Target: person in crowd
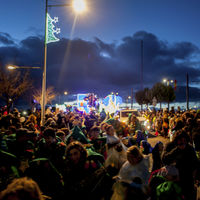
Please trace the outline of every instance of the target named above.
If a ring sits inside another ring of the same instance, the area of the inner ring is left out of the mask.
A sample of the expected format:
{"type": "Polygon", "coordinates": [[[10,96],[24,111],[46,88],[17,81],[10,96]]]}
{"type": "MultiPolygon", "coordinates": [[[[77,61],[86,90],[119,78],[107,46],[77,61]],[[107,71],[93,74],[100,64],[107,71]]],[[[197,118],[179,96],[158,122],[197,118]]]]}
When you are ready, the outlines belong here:
{"type": "Polygon", "coordinates": [[[153,161],[152,170],[151,170],[152,172],[156,170],[161,168],[163,166],[161,157],[163,150],[164,146],[162,142],[160,141],[158,141],[152,150],[152,157],[153,161]]]}
{"type": "Polygon", "coordinates": [[[195,198],[195,194],[194,181],[193,174],[195,171],[197,167],[197,159],[195,151],[193,147],[189,143],[190,139],[187,133],[181,130],[176,132],[174,139],[174,141],[168,144],[165,149],[162,157],[163,163],[169,165],[176,162],[176,166],[179,171],[180,181],[180,185],[181,187],[186,200],[194,200],[195,198]]]}
{"type": "Polygon", "coordinates": [[[77,141],[75,141],[70,143],[67,147],[65,157],[65,162],[63,170],[64,181],[65,185],[65,191],[68,199],[79,199],[80,195],[83,198],[89,198],[90,194],[93,190],[95,186],[93,181],[94,181],[92,177],[93,173],[101,167],[101,164],[92,159],[88,156],[87,151],[81,143],[77,141]]]}
{"type": "Polygon", "coordinates": [[[106,143],[107,147],[107,158],[105,162],[105,166],[107,167],[110,165],[114,168],[116,169],[116,173],[117,173],[123,164],[126,160],[126,149],[127,149],[118,136],[116,135],[115,130],[112,125],[107,125],[105,129],[106,129],[107,139],[106,143]]]}
{"type": "Polygon", "coordinates": [[[37,148],[35,155],[36,158],[48,158],[55,166],[59,168],[60,167],[60,163],[62,163],[62,160],[65,153],[66,145],[57,140],[55,131],[53,128],[49,127],[44,130],[43,137],[38,143],[36,148],[37,148]]]}
{"type": "Polygon", "coordinates": [[[167,117],[165,117],[163,118],[162,129],[162,133],[163,137],[166,137],[164,138],[168,137],[169,121],[167,117]]]}
{"type": "Polygon", "coordinates": [[[106,138],[105,136],[103,137],[100,136],[100,128],[98,126],[94,126],[90,129],[89,136],[90,142],[93,146],[94,150],[95,151],[103,155],[105,159],[107,158],[106,149],[106,138]]]}
{"type": "Polygon", "coordinates": [[[135,139],[138,147],[139,147],[142,140],[145,140],[146,142],[147,138],[145,134],[145,133],[140,130],[138,130],[134,133],[136,134],[133,136],[135,139]]]}
{"type": "Polygon", "coordinates": [[[113,193],[112,200],[117,199],[127,199],[127,193],[131,191],[137,191],[137,194],[140,194],[139,197],[136,194],[137,199],[146,199],[146,195],[145,194],[147,191],[147,187],[149,175],[149,171],[148,170],[149,166],[148,159],[145,158],[142,154],[137,146],[132,146],[127,149],[127,160],[123,165],[121,168],[117,177],[117,180],[113,187],[114,192],[113,193]]]}
{"type": "Polygon", "coordinates": [[[141,180],[144,187],[148,184],[148,180],[150,175],[149,172],[149,160],[146,156],[145,158],[137,146],[132,146],[127,149],[127,160],[123,165],[120,170],[118,175],[120,179],[125,181],[129,183],[131,183],[135,177],[139,177],[141,180]]]}
{"type": "Polygon", "coordinates": [[[33,180],[29,178],[25,177],[21,178],[15,179],[7,186],[7,188],[1,192],[0,196],[0,200],[43,200],[45,199],[37,183],[33,180]]]}
{"type": "Polygon", "coordinates": [[[140,143],[140,149],[142,153],[142,154],[146,155],[150,155],[148,154],[152,153],[152,148],[150,144],[150,142],[149,144],[146,140],[142,140],[140,143]]]}

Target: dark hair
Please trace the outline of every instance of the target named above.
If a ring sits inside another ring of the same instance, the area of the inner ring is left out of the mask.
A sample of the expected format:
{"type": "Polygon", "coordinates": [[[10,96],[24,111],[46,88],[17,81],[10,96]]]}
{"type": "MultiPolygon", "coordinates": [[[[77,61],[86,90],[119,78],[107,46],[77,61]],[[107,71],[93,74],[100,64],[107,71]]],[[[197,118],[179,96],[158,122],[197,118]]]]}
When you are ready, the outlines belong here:
{"type": "Polygon", "coordinates": [[[67,128],[61,128],[60,130],[64,132],[66,136],[67,135],[69,134],[69,129],[67,128]]]}
{"type": "Polygon", "coordinates": [[[55,138],[56,137],[55,130],[53,128],[49,127],[45,129],[43,135],[45,137],[46,137],[50,136],[55,138]]]}
{"type": "Polygon", "coordinates": [[[105,126],[106,133],[107,132],[108,132],[111,127],[114,127],[112,125],[109,125],[105,126]]]}
{"type": "Polygon", "coordinates": [[[130,156],[132,156],[136,158],[138,158],[138,162],[139,162],[143,159],[143,155],[140,151],[139,148],[135,145],[132,146],[127,149],[127,159],[130,163],[129,159],[130,161],[130,156]]]}
{"type": "Polygon", "coordinates": [[[185,138],[188,143],[190,140],[190,138],[188,134],[183,130],[179,130],[175,132],[174,141],[177,146],[177,141],[182,138],[185,138]]]}
{"type": "Polygon", "coordinates": [[[67,161],[70,161],[70,157],[69,154],[70,156],[70,151],[73,149],[77,149],[81,154],[81,161],[85,162],[84,161],[86,160],[87,156],[87,151],[81,143],[77,141],[74,141],[72,142],[68,145],[66,149],[65,156],[67,161]]]}
{"type": "Polygon", "coordinates": [[[59,130],[55,133],[57,134],[55,135],[60,137],[61,135],[61,137],[64,136],[65,136],[65,132],[61,130],[59,130]]]}

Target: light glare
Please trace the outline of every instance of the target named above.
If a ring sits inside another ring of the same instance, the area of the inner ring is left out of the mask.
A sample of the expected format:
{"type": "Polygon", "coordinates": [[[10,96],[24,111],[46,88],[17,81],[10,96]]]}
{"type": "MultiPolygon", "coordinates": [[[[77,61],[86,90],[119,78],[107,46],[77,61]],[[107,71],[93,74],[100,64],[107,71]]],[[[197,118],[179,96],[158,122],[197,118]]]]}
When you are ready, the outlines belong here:
{"type": "Polygon", "coordinates": [[[7,68],[11,70],[16,69],[16,67],[15,66],[9,65],[7,68]]]}
{"type": "Polygon", "coordinates": [[[86,6],[84,1],[82,0],[74,0],[73,3],[73,7],[76,12],[79,13],[84,12],[82,11],[86,10],[86,6]]]}

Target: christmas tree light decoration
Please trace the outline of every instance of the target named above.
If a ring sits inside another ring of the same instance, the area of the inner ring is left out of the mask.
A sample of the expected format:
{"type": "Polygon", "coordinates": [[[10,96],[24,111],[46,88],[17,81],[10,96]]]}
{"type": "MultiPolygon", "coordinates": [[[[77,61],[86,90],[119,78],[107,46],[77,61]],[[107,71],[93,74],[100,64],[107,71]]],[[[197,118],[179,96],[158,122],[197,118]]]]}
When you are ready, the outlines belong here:
{"type": "Polygon", "coordinates": [[[53,20],[47,12],[47,20],[46,24],[47,28],[46,29],[46,44],[53,42],[56,42],[60,40],[53,34],[59,34],[60,32],[60,28],[53,29],[55,28],[55,25],[52,23],[57,23],[58,21],[58,17],[54,17],[54,18],[53,20]]]}

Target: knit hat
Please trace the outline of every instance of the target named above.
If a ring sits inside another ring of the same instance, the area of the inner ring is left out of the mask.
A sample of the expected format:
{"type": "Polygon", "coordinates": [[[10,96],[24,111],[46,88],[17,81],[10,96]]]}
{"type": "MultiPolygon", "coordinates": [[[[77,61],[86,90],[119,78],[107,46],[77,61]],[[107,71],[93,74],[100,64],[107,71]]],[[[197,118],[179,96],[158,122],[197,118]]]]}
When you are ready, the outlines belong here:
{"type": "Polygon", "coordinates": [[[72,134],[69,134],[66,139],[66,143],[69,144],[70,142],[70,138],[72,137],[73,139],[78,141],[82,143],[83,144],[88,144],[89,142],[88,140],[81,130],[78,126],[75,126],[72,130],[72,134]]]}

